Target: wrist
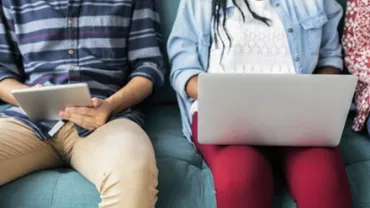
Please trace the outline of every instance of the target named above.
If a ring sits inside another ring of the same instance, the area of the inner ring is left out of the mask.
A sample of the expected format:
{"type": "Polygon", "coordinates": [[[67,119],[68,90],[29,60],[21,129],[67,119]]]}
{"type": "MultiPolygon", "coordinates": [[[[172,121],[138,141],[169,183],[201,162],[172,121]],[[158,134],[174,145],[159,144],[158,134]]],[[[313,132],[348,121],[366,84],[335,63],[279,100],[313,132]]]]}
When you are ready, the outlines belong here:
{"type": "Polygon", "coordinates": [[[186,92],[188,96],[196,100],[198,99],[198,76],[193,76],[188,82],[185,87],[186,92]]]}
{"type": "Polygon", "coordinates": [[[123,110],[122,103],[122,98],[118,98],[117,96],[113,95],[112,96],[106,99],[106,102],[108,106],[110,113],[110,114],[117,113],[123,110]]]}
{"type": "Polygon", "coordinates": [[[316,71],[316,74],[339,74],[340,72],[340,70],[335,67],[329,66],[325,66],[320,68],[319,67],[316,71]]]}

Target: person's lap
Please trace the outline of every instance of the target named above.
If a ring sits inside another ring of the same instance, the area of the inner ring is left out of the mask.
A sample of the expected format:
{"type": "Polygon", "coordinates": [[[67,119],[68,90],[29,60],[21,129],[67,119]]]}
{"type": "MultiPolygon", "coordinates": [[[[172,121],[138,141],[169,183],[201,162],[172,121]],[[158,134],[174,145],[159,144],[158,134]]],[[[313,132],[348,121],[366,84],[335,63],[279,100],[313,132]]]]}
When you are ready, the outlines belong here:
{"type": "Polygon", "coordinates": [[[59,167],[64,165],[64,161],[60,157],[53,147],[50,141],[45,142],[39,141],[31,128],[12,118],[0,118],[0,170],[0,186],[27,174],[40,170],[59,167]]]}
{"type": "Polygon", "coordinates": [[[312,147],[305,148],[287,147],[277,149],[277,154],[281,155],[280,166],[285,176],[291,194],[299,207],[326,207],[347,208],[352,206],[350,187],[343,160],[342,159],[338,148],[328,148],[312,147]]]}
{"type": "Polygon", "coordinates": [[[0,185],[4,184],[29,173],[44,169],[60,167],[68,163],[94,184],[101,193],[102,201],[101,207],[154,207],[156,200],[158,171],[156,165],[153,147],[146,133],[135,123],[130,120],[124,119],[119,119],[111,122],[103,126],[85,138],[80,138],[72,123],[67,123],[55,137],[53,140],[43,142],[37,139],[32,130],[32,129],[13,119],[0,118],[0,168],[4,170],[0,176],[0,185]]]}
{"type": "Polygon", "coordinates": [[[68,124],[60,133],[65,135],[56,140],[54,143],[59,152],[66,152],[65,158],[70,162],[71,166],[77,170],[89,180],[95,184],[102,197],[102,207],[109,207],[116,203],[118,207],[138,207],[137,202],[141,203],[140,207],[154,207],[157,192],[156,188],[158,184],[157,180],[158,174],[153,148],[149,138],[141,127],[132,121],[125,119],[119,119],[111,122],[98,129],[93,133],[85,138],[79,138],[72,124],[68,124]],[[120,198],[131,199],[118,202],[120,198]]]}
{"type": "Polygon", "coordinates": [[[289,190],[296,201],[299,207],[351,207],[351,201],[350,190],[343,162],[337,148],[306,148],[270,147],[238,146],[203,145],[198,143],[197,138],[197,113],[193,118],[193,140],[198,149],[208,164],[214,176],[218,203],[218,207],[227,207],[227,204],[234,203],[235,207],[244,206],[248,204],[254,203],[256,207],[271,207],[273,194],[273,176],[272,171],[278,171],[285,176],[289,190]],[[242,195],[245,197],[234,197],[238,195],[242,195]],[[231,185],[229,178],[233,179],[231,185]],[[224,185],[224,183],[229,183],[229,185],[224,185]],[[220,191],[219,189],[229,189],[220,191]],[[254,181],[258,178],[258,182],[254,181]]]}

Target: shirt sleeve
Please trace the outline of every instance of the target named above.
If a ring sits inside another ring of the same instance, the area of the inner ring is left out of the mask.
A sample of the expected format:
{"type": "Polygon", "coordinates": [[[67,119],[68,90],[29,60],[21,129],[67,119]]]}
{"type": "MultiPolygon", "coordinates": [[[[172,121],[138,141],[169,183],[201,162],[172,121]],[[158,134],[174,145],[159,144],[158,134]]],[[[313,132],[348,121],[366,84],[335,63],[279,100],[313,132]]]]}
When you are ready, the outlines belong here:
{"type": "Polygon", "coordinates": [[[133,12],[132,12],[130,28],[128,44],[128,57],[132,71],[129,77],[130,79],[136,76],[146,77],[153,82],[154,89],[161,87],[164,81],[164,72],[163,57],[160,48],[161,39],[160,30],[160,20],[158,12],[156,10],[155,0],[137,0],[133,2],[133,12]]]}
{"type": "Polygon", "coordinates": [[[318,68],[326,66],[332,66],[337,68],[341,70],[343,69],[343,65],[342,48],[340,42],[339,34],[337,31],[338,26],[343,15],[343,10],[339,3],[334,0],[325,0],[325,11],[328,18],[328,22],[324,25],[323,30],[322,41],[319,55],[318,68]]]}
{"type": "Polygon", "coordinates": [[[201,12],[201,8],[196,6],[195,0],[182,0],[180,3],[175,22],[167,44],[167,50],[172,66],[170,76],[170,80],[171,84],[180,97],[184,99],[190,99],[185,89],[188,82],[191,78],[205,72],[200,62],[200,55],[198,51],[199,41],[199,25],[196,18],[201,12]]]}
{"type": "Polygon", "coordinates": [[[3,5],[1,5],[0,10],[0,82],[4,80],[9,78],[19,80],[17,81],[22,81],[24,77],[24,71],[21,65],[21,58],[16,42],[13,19],[12,20],[10,11],[3,5]]]}

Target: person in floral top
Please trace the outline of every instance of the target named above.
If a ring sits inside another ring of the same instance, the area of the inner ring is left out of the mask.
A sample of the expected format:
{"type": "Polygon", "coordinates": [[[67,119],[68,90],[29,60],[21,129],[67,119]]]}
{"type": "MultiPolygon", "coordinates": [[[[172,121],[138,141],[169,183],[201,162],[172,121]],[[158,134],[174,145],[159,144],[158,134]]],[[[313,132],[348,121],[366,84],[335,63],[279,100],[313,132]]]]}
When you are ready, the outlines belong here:
{"type": "MultiPolygon", "coordinates": [[[[356,90],[355,99],[357,114],[354,120],[353,129],[356,131],[361,131],[364,127],[370,111],[370,104],[369,106],[370,98],[370,0],[348,0],[347,12],[346,16],[343,40],[343,45],[345,52],[345,63],[350,73],[359,76],[359,83],[356,90]]],[[[370,127],[368,124],[368,130],[370,133],[370,127]]]]}

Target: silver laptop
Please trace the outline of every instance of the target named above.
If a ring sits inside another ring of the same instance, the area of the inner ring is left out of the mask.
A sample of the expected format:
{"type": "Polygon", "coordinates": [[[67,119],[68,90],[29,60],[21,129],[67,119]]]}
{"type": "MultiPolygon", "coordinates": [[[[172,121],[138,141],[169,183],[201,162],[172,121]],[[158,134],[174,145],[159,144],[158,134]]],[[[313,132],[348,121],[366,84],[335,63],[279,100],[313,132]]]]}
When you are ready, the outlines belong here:
{"type": "Polygon", "coordinates": [[[300,75],[234,74],[201,74],[199,78],[198,123],[198,141],[203,144],[217,144],[226,145],[235,144],[281,146],[314,146],[333,147],[339,144],[357,83],[357,77],[350,75],[300,75]]]}

